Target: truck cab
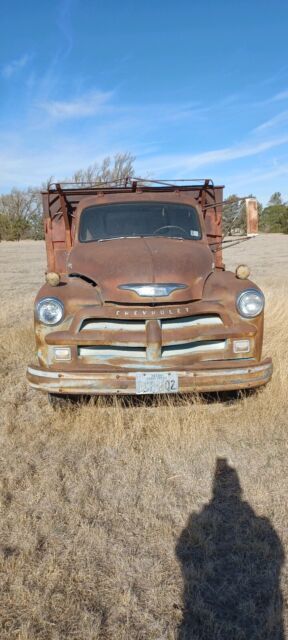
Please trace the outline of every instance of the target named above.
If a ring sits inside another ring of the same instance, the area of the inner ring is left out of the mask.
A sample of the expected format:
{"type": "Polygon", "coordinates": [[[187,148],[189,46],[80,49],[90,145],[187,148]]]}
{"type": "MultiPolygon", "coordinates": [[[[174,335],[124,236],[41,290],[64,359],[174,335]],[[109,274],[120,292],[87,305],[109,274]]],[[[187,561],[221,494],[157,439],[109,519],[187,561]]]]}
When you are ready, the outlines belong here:
{"type": "Polygon", "coordinates": [[[264,295],[257,285],[250,280],[248,268],[240,264],[235,274],[226,270],[222,260],[222,220],[223,186],[216,186],[208,179],[187,185],[126,179],[124,184],[74,185],[56,184],[43,193],[47,266],[46,282],[40,290],[35,300],[35,329],[38,363],[27,368],[28,381],[32,387],[47,392],[53,397],[76,395],[181,393],[243,389],[266,384],[272,374],[271,358],[262,359],[264,308],[264,295]]]}

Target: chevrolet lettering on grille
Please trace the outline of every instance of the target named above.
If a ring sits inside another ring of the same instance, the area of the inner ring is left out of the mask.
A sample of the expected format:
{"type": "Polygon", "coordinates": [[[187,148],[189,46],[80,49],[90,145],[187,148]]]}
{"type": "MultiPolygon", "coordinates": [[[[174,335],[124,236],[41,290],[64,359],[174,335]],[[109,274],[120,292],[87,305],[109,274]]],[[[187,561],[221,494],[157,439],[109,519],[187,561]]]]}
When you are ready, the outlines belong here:
{"type": "Polygon", "coordinates": [[[182,308],[178,307],[177,308],[145,309],[121,310],[117,309],[115,313],[115,317],[135,317],[156,318],[164,316],[179,316],[191,313],[191,308],[188,306],[182,308]]]}

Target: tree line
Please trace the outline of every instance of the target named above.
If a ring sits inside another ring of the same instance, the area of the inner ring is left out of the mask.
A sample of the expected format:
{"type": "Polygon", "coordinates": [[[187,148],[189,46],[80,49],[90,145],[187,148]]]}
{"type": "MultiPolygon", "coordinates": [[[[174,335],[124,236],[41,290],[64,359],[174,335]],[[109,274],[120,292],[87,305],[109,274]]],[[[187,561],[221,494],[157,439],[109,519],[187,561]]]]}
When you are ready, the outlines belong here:
{"type": "MultiPolygon", "coordinates": [[[[52,177],[38,188],[29,187],[25,190],[14,188],[7,194],[0,195],[0,240],[43,239],[44,235],[41,191],[45,190],[53,181],[52,177]]],[[[76,171],[72,177],[64,182],[95,184],[99,182],[120,181],[133,174],[135,158],[129,153],[117,154],[112,158],[107,156],[100,165],[96,163],[86,168],[76,171]]],[[[280,192],[274,192],[265,208],[258,201],[259,223],[260,231],[268,233],[280,232],[288,234],[288,203],[284,202],[280,192]]],[[[245,202],[241,200],[234,194],[227,199],[223,207],[223,230],[225,235],[246,232],[246,223],[245,202]]]]}
{"type": "MultiPolygon", "coordinates": [[[[0,240],[9,240],[32,239],[36,240],[44,238],[43,215],[41,191],[46,190],[55,180],[51,177],[39,187],[29,187],[25,190],[13,188],[10,193],[0,195],[0,240]]],[[[78,184],[83,183],[90,185],[101,182],[120,181],[134,173],[134,168],[133,164],[135,159],[130,153],[117,154],[112,158],[108,156],[104,159],[100,165],[96,163],[89,166],[84,170],[80,169],[73,174],[71,178],[66,179],[62,182],[69,182],[78,184]]]]}

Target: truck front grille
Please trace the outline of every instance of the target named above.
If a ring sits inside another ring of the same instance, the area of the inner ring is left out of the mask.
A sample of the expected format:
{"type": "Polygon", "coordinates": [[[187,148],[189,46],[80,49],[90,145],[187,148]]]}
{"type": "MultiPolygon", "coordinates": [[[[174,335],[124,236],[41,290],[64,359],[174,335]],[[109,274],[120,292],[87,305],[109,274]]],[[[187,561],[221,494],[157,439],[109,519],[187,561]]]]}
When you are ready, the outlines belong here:
{"type": "Polygon", "coordinates": [[[226,351],[227,341],[224,336],[213,335],[213,328],[223,324],[222,320],[218,314],[206,314],[180,317],[147,319],[123,318],[94,318],[86,319],[82,322],[79,333],[78,357],[87,362],[100,362],[120,359],[125,360],[146,361],[147,363],[171,358],[198,355],[202,361],[222,357],[220,352],[226,351]],[[93,344],[91,336],[95,331],[95,344],[93,344]]]}

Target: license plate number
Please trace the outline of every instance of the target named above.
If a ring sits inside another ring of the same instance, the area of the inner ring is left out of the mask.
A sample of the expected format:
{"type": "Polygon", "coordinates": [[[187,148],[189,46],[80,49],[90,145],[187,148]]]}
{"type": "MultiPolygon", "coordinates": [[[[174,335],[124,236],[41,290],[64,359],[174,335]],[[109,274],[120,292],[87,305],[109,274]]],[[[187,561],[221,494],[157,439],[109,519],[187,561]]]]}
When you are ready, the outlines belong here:
{"type": "Polygon", "coordinates": [[[178,374],[174,372],[166,372],[168,373],[160,372],[154,372],[152,373],[136,373],[136,394],[151,394],[174,393],[178,392],[178,374]]]}

